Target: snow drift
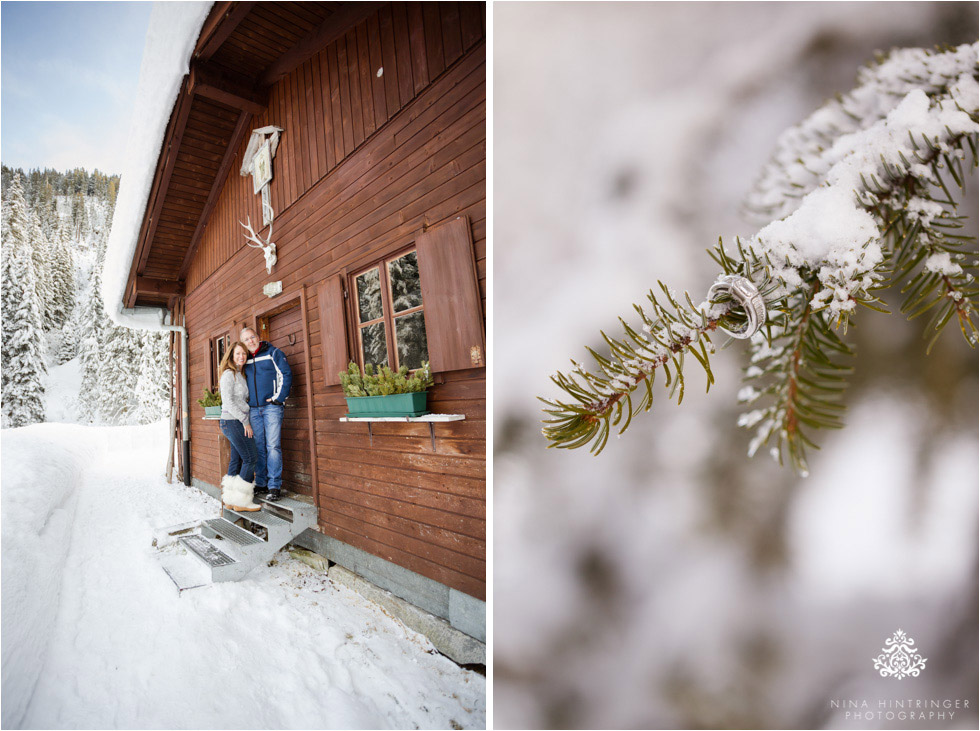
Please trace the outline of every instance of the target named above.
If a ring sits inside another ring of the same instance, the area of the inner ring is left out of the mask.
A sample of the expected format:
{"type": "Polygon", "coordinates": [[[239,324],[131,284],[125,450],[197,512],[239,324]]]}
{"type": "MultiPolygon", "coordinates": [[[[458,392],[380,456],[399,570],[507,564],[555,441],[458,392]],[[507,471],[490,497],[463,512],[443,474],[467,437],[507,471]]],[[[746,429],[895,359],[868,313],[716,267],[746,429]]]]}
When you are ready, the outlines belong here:
{"type": "Polygon", "coordinates": [[[2,596],[2,724],[5,729],[19,724],[40,674],[47,643],[58,613],[63,570],[69,546],[78,485],[85,461],[91,458],[94,447],[91,431],[81,426],[57,424],[40,424],[22,429],[2,431],[2,490],[0,494],[0,509],[3,515],[2,556],[3,591],[2,596]]]}
{"type": "Polygon", "coordinates": [[[375,604],[283,552],[242,579],[179,594],[159,564],[159,552],[151,544],[156,529],[216,515],[221,504],[198,489],[166,482],[162,475],[170,423],[163,421],[145,426],[105,427],[47,424],[3,431],[3,651],[3,728],[485,728],[486,679],[441,656],[426,638],[406,629],[375,604]]]}

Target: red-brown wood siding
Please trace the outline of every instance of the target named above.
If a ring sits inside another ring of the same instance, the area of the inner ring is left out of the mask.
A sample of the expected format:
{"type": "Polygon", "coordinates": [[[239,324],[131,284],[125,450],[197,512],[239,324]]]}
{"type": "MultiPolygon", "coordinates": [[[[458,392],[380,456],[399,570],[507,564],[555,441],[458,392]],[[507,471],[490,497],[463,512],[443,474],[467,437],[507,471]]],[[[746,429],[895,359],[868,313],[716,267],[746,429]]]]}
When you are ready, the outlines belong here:
{"type": "MultiPolygon", "coordinates": [[[[273,164],[272,203],[277,216],[303,196],[326,174],[354,152],[365,140],[415,98],[433,77],[432,68],[445,69],[482,40],[482,3],[409,3],[387,5],[286,76],[271,89],[269,109],[253,121],[252,128],[273,124],[285,129],[273,164]],[[398,91],[399,80],[405,76],[415,83],[398,91]],[[400,15],[403,27],[397,32],[400,15]]],[[[261,221],[260,197],[252,193],[251,178],[238,175],[247,137],[241,144],[218,205],[213,212],[201,240],[196,259],[205,266],[195,266],[188,272],[187,291],[194,289],[229,258],[243,242],[241,224],[248,216],[257,231],[261,221]]],[[[273,240],[278,242],[278,219],[273,225],[273,240]]],[[[224,151],[214,151],[216,167],[224,151]]]]}
{"type": "Polygon", "coordinates": [[[292,373],[291,388],[284,412],[282,437],[283,471],[283,481],[291,491],[312,496],[312,474],[313,466],[310,452],[309,429],[307,412],[308,396],[306,385],[306,369],[303,326],[300,303],[297,299],[288,310],[260,321],[259,330],[260,337],[273,343],[285,354],[292,373]]]}
{"type": "MultiPolygon", "coordinates": [[[[485,597],[485,368],[448,372],[429,393],[432,411],[465,414],[465,421],[435,424],[435,452],[426,424],[375,423],[371,445],[366,424],[338,422],[347,409],[339,386],[326,386],[317,292],[321,283],[412,244],[423,228],[466,216],[470,220],[482,302],[486,308],[485,59],[481,4],[440,3],[432,9],[401,5],[387,6],[273,86],[267,111],[253,120],[252,128],[272,123],[286,128],[276,157],[271,192],[276,215],[273,237],[280,257],[272,275],[267,274],[261,252],[244,246],[239,220],[261,220],[260,198],[252,192],[251,179],[237,175],[246,143],[242,143],[188,272],[186,318],[190,339],[190,389],[199,393],[207,376],[207,336],[223,326],[239,326],[273,303],[260,290],[267,281],[282,281],[286,294],[305,286],[321,532],[481,599],[485,597]],[[385,72],[378,78],[375,63],[380,54],[385,72]]],[[[213,485],[221,479],[220,432],[215,422],[191,418],[191,474],[213,485]]],[[[294,409],[293,433],[285,440],[299,464],[309,452],[304,405],[294,409]]],[[[285,487],[303,492],[309,483],[303,476],[285,487]]],[[[294,347],[302,354],[299,334],[294,347]]]]}

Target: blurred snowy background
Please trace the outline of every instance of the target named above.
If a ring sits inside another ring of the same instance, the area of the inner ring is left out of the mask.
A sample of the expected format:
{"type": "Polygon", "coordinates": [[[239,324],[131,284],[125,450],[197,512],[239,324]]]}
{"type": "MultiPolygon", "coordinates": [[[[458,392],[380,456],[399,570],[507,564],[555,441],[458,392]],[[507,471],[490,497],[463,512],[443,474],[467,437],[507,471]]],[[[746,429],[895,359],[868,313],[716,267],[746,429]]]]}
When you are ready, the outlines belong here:
{"type": "MultiPolygon", "coordinates": [[[[806,117],[836,92],[846,92],[877,49],[976,41],[976,3],[497,3],[494,8],[494,722],[496,727],[613,728],[977,728],[978,369],[976,355],[952,326],[926,358],[921,321],[862,311],[847,338],[857,346],[844,431],[819,433],[822,451],[810,454],[811,477],[803,480],[763,456],[746,458],[749,433],[735,426],[740,369],[748,363],[741,344],[720,352],[712,362],[717,382],[707,396],[694,370],[682,406],[662,400],[595,458],[586,450],[548,450],[540,431],[540,396],[559,395],[547,376],[600,345],[599,329],[617,332],[617,323],[659,278],[699,301],[718,272],[704,250],[719,239],[756,232],[739,208],[781,131],[806,117]],[[849,720],[831,702],[935,698],[969,701],[950,718],[917,721],[849,720]],[[919,679],[879,678],[872,662],[898,628],[907,631],[928,663],[919,679]]],[[[965,194],[975,236],[977,189],[965,194]]]]}

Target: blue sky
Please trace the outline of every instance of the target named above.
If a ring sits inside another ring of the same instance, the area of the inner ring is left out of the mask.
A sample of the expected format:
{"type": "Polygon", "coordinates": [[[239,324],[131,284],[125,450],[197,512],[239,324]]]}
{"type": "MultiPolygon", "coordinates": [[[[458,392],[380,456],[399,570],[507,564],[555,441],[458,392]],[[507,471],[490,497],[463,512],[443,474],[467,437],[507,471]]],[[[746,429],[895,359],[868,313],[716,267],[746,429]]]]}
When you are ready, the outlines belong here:
{"type": "Polygon", "coordinates": [[[79,167],[111,173],[121,173],[145,37],[152,2],[16,2],[5,0],[0,7],[0,160],[10,167],[69,169],[79,167]]]}

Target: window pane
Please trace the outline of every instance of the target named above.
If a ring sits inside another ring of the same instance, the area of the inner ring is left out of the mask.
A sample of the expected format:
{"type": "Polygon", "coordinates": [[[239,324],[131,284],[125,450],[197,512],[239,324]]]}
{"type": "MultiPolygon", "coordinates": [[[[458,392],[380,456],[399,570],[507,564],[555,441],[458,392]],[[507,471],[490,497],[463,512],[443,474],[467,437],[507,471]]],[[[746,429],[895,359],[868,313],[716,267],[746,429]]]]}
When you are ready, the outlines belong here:
{"type": "Polygon", "coordinates": [[[423,362],[428,360],[427,343],[423,312],[419,311],[395,319],[395,329],[399,363],[411,369],[420,368],[423,362]]]}
{"type": "Polygon", "coordinates": [[[396,313],[422,305],[422,299],[417,260],[416,254],[414,251],[388,263],[393,297],[393,308],[396,313]]]}
{"type": "Polygon", "coordinates": [[[388,365],[385,324],[381,322],[361,328],[362,351],[364,364],[373,363],[375,366],[388,365]]]}
{"type": "Polygon", "coordinates": [[[380,276],[380,269],[376,268],[357,276],[356,281],[360,322],[366,322],[381,318],[383,313],[381,297],[380,276]]]}

